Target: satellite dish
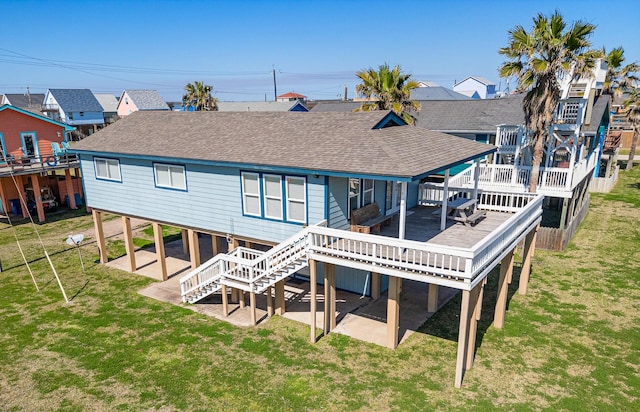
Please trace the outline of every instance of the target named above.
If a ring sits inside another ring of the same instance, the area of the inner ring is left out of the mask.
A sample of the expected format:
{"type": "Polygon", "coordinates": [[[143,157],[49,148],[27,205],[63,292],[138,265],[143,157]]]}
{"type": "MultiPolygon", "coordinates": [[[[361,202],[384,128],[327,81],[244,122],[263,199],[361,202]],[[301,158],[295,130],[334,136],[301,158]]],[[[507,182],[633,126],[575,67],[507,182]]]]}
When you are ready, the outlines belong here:
{"type": "Polygon", "coordinates": [[[79,234],[75,235],[69,235],[66,241],[67,244],[73,246],[75,245],[76,246],[80,244],[83,240],[84,239],[84,235],[82,234],[79,234]]]}

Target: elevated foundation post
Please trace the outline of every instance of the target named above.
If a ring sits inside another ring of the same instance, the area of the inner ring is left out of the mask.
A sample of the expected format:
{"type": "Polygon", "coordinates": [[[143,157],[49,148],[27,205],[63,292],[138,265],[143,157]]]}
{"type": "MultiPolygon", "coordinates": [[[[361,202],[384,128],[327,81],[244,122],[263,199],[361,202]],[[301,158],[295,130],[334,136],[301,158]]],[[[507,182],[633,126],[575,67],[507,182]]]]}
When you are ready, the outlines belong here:
{"type": "Polygon", "coordinates": [[[513,270],[514,256],[515,250],[512,249],[507,256],[502,259],[500,266],[500,271],[497,289],[497,294],[495,311],[494,316],[494,326],[499,329],[503,328],[508,294],[508,281],[513,270]]]}
{"type": "Polygon", "coordinates": [[[41,190],[39,182],[39,176],[36,174],[31,175],[31,179],[33,187],[34,196],[35,200],[38,220],[42,224],[45,220],[44,206],[43,206],[41,190]]]}
{"type": "Polygon", "coordinates": [[[398,343],[399,325],[399,312],[400,292],[402,279],[394,276],[389,276],[387,315],[387,347],[391,349],[395,349],[398,343]]]}
{"type": "Polygon", "coordinates": [[[286,311],[285,304],[285,297],[284,278],[275,284],[275,313],[279,315],[283,315],[286,311]]]}
{"type": "Polygon", "coordinates": [[[310,277],[309,284],[310,282],[310,342],[315,344],[316,340],[316,325],[317,303],[316,299],[317,297],[317,284],[316,263],[314,259],[309,259],[308,263],[309,267],[310,277]]]}
{"type": "Polygon", "coordinates": [[[223,312],[223,317],[227,317],[229,313],[227,287],[225,284],[221,285],[222,300],[223,312]]]}
{"type": "Polygon", "coordinates": [[[121,216],[122,221],[124,240],[127,258],[127,262],[129,267],[129,272],[135,272],[137,268],[136,265],[135,253],[131,226],[131,222],[130,218],[126,216],[121,216]]]}
{"type": "Polygon", "coordinates": [[[373,272],[371,274],[371,295],[372,299],[376,299],[380,298],[381,292],[380,293],[381,287],[381,276],[379,273],[373,272]]]}
{"type": "Polygon", "coordinates": [[[153,222],[152,225],[154,234],[154,238],[156,251],[157,261],[160,267],[161,280],[163,281],[167,280],[168,276],[167,268],[166,263],[164,243],[162,231],[162,227],[159,223],[153,222]]]}
{"type": "Polygon", "coordinates": [[[428,290],[427,303],[427,311],[433,313],[437,312],[438,307],[439,291],[439,286],[436,284],[429,284],[428,290]]]}
{"type": "Polygon", "coordinates": [[[252,291],[248,294],[250,294],[250,301],[251,321],[252,325],[256,326],[257,322],[256,303],[256,295],[254,291],[252,291]]]}
{"type": "Polygon", "coordinates": [[[266,291],[267,317],[272,317],[274,313],[273,301],[272,294],[273,287],[269,286],[266,291]]]}
{"type": "Polygon", "coordinates": [[[107,263],[108,260],[106,248],[106,244],[104,234],[102,218],[102,212],[93,209],[92,212],[96,241],[99,250],[100,262],[103,263],[107,263]]]}
{"type": "Polygon", "coordinates": [[[71,176],[70,169],[65,169],[65,183],[67,192],[69,199],[69,208],[72,209],[77,209],[77,206],[75,201],[75,197],[72,179],[71,176]]]}
{"type": "Polygon", "coordinates": [[[524,295],[526,294],[530,275],[531,267],[531,261],[534,253],[537,234],[539,226],[538,226],[533,230],[526,236],[523,251],[523,261],[522,268],[520,276],[519,285],[519,294],[524,295]]]}
{"type": "Polygon", "coordinates": [[[189,254],[190,258],[191,268],[194,269],[200,266],[200,256],[199,245],[198,232],[197,232],[189,228],[188,232],[189,254]]]}

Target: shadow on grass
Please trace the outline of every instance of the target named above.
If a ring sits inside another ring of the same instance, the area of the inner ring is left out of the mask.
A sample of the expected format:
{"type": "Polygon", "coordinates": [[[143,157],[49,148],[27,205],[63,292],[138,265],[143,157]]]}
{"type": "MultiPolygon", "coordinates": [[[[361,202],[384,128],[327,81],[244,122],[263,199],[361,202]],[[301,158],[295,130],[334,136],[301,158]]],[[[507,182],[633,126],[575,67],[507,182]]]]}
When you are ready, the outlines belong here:
{"type": "MultiPolygon", "coordinates": [[[[422,327],[418,329],[418,332],[456,342],[458,341],[461,304],[461,292],[458,292],[452,299],[435,313],[422,327]]],[[[484,294],[482,302],[481,314],[481,318],[478,323],[474,353],[481,345],[485,334],[493,322],[497,297],[497,287],[499,275],[499,265],[488,276],[487,283],[484,288],[484,294]]],[[[522,269],[521,262],[514,263],[512,282],[508,286],[507,301],[505,319],[508,315],[509,305],[513,296],[517,293],[520,276],[522,269]]]]}

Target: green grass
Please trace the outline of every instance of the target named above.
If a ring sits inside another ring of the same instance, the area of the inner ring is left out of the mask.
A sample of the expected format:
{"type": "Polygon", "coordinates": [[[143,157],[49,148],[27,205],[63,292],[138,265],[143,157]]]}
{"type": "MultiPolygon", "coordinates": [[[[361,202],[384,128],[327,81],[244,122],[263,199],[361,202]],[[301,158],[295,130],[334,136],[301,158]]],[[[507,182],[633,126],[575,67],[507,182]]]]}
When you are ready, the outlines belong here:
{"type": "MultiPolygon", "coordinates": [[[[476,362],[466,374],[462,390],[453,389],[460,297],[455,297],[415,334],[394,351],[336,334],[321,338],[316,344],[308,344],[308,326],[276,316],[257,328],[238,328],[177,306],[161,303],[137,294],[137,290],[155,281],[95,264],[98,255],[93,238],[82,243],[86,272],[81,271],[77,251],[63,243],[70,231],[83,232],[92,228],[91,218],[81,211],[63,215],[37,227],[72,302],[66,305],[30,224],[19,224],[15,229],[42,292],[36,292],[9,226],[0,224],[0,256],[5,270],[0,275],[0,410],[268,410],[533,410],[637,410],[640,392],[640,167],[630,173],[622,172],[620,181],[612,194],[593,194],[590,212],[566,252],[536,251],[528,295],[517,295],[517,277],[510,289],[510,301],[503,330],[494,329],[491,321],[495,299],[496,272],[490,275],[478,330],[476,362]]],[[[124,252],[121,240],[108,239],[109,254],[113,257],[124,252]]],[[[170,239],[180,239],[179,231],[163,233],[170,239]]],[[[152,238],[152,233],[143,231],[138,239],[152,238]]]]}

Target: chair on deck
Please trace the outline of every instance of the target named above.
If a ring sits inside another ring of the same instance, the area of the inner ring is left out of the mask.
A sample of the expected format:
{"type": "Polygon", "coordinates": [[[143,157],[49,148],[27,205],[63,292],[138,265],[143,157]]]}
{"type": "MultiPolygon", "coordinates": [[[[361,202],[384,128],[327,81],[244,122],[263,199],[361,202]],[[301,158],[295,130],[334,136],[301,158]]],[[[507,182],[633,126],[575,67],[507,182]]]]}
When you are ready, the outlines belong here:
{"type": "Polygon", "coordinates": [[[69,147],[69,143],[66,141],[61,142],[64,153],[66,153],[68,151],[69,147]]]}
{"type": "Polygon", "coordinates": [[[55,142],[53,142],[52,144],[51,142],[52,151],[54,156],[60,156],[64,155],[65,151],[65,149],[61,148],[59,143],[55,142]]]}

